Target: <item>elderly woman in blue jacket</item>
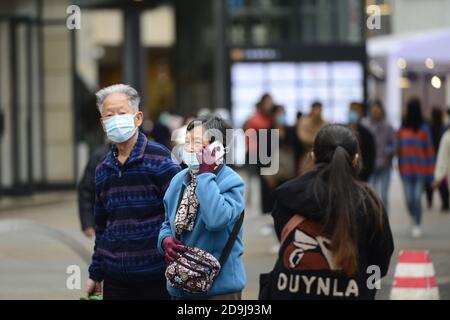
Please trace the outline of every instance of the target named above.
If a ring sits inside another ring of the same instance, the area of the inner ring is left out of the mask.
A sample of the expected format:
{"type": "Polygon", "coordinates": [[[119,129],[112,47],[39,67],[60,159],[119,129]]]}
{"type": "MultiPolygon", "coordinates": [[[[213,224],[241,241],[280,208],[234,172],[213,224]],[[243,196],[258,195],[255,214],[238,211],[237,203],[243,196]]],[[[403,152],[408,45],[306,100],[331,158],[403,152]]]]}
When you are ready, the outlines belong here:
{"type": "MultiPolygon", "coordinates": [[[[164,196],[165,220],[161,228],[158,241],[158,248],[170,263],[178,258],[180,252],[184,251],[186,246],[199,248],[212,254],[215,258],[219,259],[235,224],[239,220],[244,208],[244,184],[240,176],[224,163],[224,156],[218,154],[209,146],[216,141],[220,141],[222,149],[226,146],[225,139],[228,127],[225,121],[218,116],[200,118],[191,122],[187,127],[186,139],[182,156],[182,161],[189,167],[174,176],[164,196]]],[[[207,293],[191,293],[173,288],[168,282],[167,287],[168,292],[174,299],[211,299],[234,300],[241,299],[241,293],[246,284],[245,270],[241,257],[243,253],[242,227],[228,257],[207,293]]]]}

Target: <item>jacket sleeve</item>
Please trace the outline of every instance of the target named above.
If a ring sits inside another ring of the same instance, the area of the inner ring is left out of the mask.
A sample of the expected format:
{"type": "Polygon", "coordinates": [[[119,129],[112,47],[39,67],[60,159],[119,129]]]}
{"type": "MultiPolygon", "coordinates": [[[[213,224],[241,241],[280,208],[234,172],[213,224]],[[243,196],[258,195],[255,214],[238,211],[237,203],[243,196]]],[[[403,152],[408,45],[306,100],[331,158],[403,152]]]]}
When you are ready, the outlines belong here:
{"type": "Polygon", "coordinates": [[[436,156],[433,142],[431,132],[428,126],[425,126],[424,129],[424,133],[425,133],[423,137],[424,149],[427,159],[427,160],[434,161],[435,161],[435,156],[436,156]]]}
{"type": "Polygon", "coordinates": [[[161,226],[159,234],[158,239],[157,247],[159,252],[163,255],[165,255],[165,252],[162,246],[162,242],[165,238],[169,236],[173,236],[169,221],[169,214],[168,210],[166,193],[169,191],[169,188],[173,188],[172,181],[173,177],[182,169],[179,165],[170,159],[170,154],[168,151],[167,155],[168,159],[162,163],[159,169],[160,175],[158,178],[158,182],[160,186],[160,191],[163,198],[163,202],[165,210],[165,217],[164,221],[161,226]]]}
{"type": "Polygon", "coordinates": [[[445,176],[449,173],[448,171],[450,163],[450,129],[443,137],[441,140],[438,153],[435,171],[435,181],[439,181],[443,180],[445,176]]]}
{"type": "Polygon", "coordinates": [[[375,265],[380,268],[381,276],[382,278],[386,275],[388,271],[391,258],[394,251],[394,243],[391,229],[388,216],[386,212],[383,207],[383,223],[382,228],[379,228],[375,233],[369,246],[368,265],[375,265]]]}
{"type": "Polygon", "coordinates": [[[199,205],[205,208],[202,212],[201,218],[205,224],[206,229],[210,231],[218,231],[223,229],[237,221],[244,208],[244,184],[241,178],[235,173],[230,175],[224,179],[223,184],[225,186],[222,191],[218,185],[216,179],[216,175],[212,173],[202,173],[197,178],[196,194],[199,201],[199,205]]]}
{"type": "Polygon", "coordinates": [[[425,133],[424,141],[425,147],[424,145],[424,150],[426,157],[427,163],[431,164],[432,166],[432,172],[428,175],[427,176],[428,181],[430,182],[433,180],[436,161],[436,155],[431,133],[431,132],[428,126],[426,126],[424,131],[425,133]]]}
{"type": "Polygon", "coordinates": [[[98,190],[96,190],[95,205],[95,241],[94,252],[92,258],[91,264],[89,268],[89,275],[90,279],[99,282],[103,281],[104,274],[103,272],[101,255],[97,251],[98,247],[98,243],[100,242],[106,227],[107,217],[108,219],[108,213],[104,205],[99,196],[98,190]]]}
{"type": "Polygon", "coordinates": [[[163,255],[165,255],[165,251],[162,245],[163,240],[167,237],[171,236],[175,236],[174,235],[173,231],[170,225],[170,219],[169,221],[170,214],[168,210],[168,200],[169,202],[168,196],[171,192],[171,188],[174,188],[173,187],[172,183],[167,190],[167,193],[163,200],[164,204],[165,212],[165,217],[164,221],[161,226],[159,234],[158,239],[157,247],[159,252],[163,255]]]}

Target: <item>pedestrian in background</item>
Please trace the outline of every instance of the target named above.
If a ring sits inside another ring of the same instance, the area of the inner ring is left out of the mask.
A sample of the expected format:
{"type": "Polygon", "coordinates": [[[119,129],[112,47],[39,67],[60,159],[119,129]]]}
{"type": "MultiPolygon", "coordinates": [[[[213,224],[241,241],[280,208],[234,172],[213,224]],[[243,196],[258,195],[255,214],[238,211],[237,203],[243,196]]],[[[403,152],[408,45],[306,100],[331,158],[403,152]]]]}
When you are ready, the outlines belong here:
{"type": "MultiPolygon", "coordinates": [[[[442,138],[440,143],[435,172],[435,181],[432,186],[435,188],[440,188],[447,179],[447,186],[450,190],[450,181],[449,177],[450,173],[450,128],[448,128],[444,134],[442,138]]],[[[443,211],[447,213],[449,211],[443,211]]]]}
{"type": "MultiPolygon", "coordinates": [[[[444,115],[442,109],[438,106],[434,106],[431,110],[431,116],[430,127],[433,144],[437,155],[439,151],[440,144],[442,137],[446,130],[443,117],[444,115]]],[[[449,192],[446,181],[442,181],[438,188],[439,194],[440,195],[442,204],[441,209],[442,212],[449,212],[449,192]]],[[[433,200],[433,193],[434,189],[429,181],[426,185],[426,191],[428,206],[430,208],[432,208],[433,200]]]]}
{"type": "Polygon", "coordinates": [[[285,107],[278,105],[273,105],[271,112],[271,123],[270,130],[267,131],[267,149],[267,155],[272,161],[266,165],[270,167],[277,158],[278,162],[278,173],[271,175],[261,175],[261,179],[264,181],[265,187],[261,198],[263,211],[265,213],[270,213],[274,204],[273,193],[278,186],[290,179],[296,176],[296,169],[294,149],[295,139],[295,133],[293,127],[288,126],[287,121],[285,107]],[[275,135],[278,142],[278,148],[272,149],[272,135],[275,135]],[[272,151],[276,152],[272,155],[272,151]]]}
{"type": "Polygon", "coordinates": [[[421,236],[422,208],[421,199],[426,183],[432,181],[435,167],[435,153],[432,141],[430,130],[423,117],[420,100],[415,98],[409,100],[406,106],[406,113],[401,127],[397,134],[397,152],[399,169],[402,180],[407,207],[411,218],[411,236],[417,238],[421,236]]]}
{"type": "Polygon", "coordinates": [[[108,142],[94,150],[87,164],[82,177],[77,187],[78,195],[78,205],[79,217],[82,230],[85,235],[90,238],[93,238],[95,234],[95,220],[94,216],[95,200],[95,172],[96,168],[104,159],[111,147],[111,143],[108,142]]]}
{"type": "Polygon", "coordinates": [[[273,106],[273,100],[271,96],[266,93],[261,98],[256,107],[256,112],[248,119],[244,125],[244,131],[251,130],[255,131],[249,135],[247,146],[246,161],[250,182],[255,175],[260,180],[260,189],[261,209],[263,214],[267,214],[270,213],[272,201],[265,199],[265,198],[272,190],[271,182],[265,179],[259,174],[260,170],[263,165],[260,158],[260,149],[267,151],[270,150],[267,146],[261,146],[259,141],[263,132],[262,130],[270,130],[272,123],[272,116],[271,114],[273,106]]]}
{"type": "Polygon", "coordinates": [[[170,112],[165,111],[161,112],[154,123],[152,130],[147,134],[148,137],[153,139],[156,142],[164,146],[169,149],[172,147],[171,135],[171,131],[169,127],[169,124],[171,116],[170,112]]]}
{"type": "Polygon", "coordinates": [[[367,117],[362,120],[362,124],[371,131],[373,137],[375,142],[375,158],[374,169],[369,181],[373,189],[376,190],[381,197],[386,211],[389,212],[389,204],[388,202],[392,161],[396,151],[395,131],[386,118],[385,111],[381,101],[375,100],[371,105],[368,118],[367,117]]]}
{"type": "Polygon", "coordinates": [[[312,148],[315,137],[318,131],[328,123],[322,119],[322,103],[318,102],[312,102],[311,109],[309,115],[300,119],[297,128],[297,134],[298,138],[301,143],[304,153],[300,160],[299,165],[298,171],[300,175],[303,174],[309,170],[312,169],[313,165],[312,159],[308,157],[312,148]]]}
{"type": "Polygon", "coordinates": [[[361,120],[363,119],[364,115],[364,107],[362,103],[356,102],[352,102],[349,109],[348,120],[349,125],[355,132],[358,139],[361,150],[360,156],[361,158],[362,168],[360,172],[360,179],[363,181],[368,182],[370,177],[374,171],[376,152],[375,140],[372,134],[368,128],[361,124],[361,120]]]}
{"type": "MultiPolygon", "coordinates": [[[[276,187],[293,178],[296,176],[295,147],[296,140],[295,127],[288,125],[286,111],[284,107],[280,105],[275,105],[272,110],[272,124],[271,129],[278,131],[273,132],[278,134],[279,148],[274,150],[278,155],[279,166],[277,174],[274,176],[276,180],[276,187]]],[[[268,150],[272,149],[270,146],[268,150]]],[[[269,211],[273,210],[271,207],[269,211]]],[[[272,141],[269,138],[268,141],[272,141]]]]}

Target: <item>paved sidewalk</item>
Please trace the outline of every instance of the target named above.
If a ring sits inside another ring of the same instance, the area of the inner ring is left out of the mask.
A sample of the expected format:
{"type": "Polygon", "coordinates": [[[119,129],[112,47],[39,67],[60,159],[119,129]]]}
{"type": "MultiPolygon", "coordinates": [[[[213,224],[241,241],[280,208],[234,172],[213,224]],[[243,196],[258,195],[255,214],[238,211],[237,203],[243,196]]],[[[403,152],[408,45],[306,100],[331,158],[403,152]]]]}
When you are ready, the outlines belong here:
{"type": "MultiPolygon", "coordinates": [[[[14,233],[0,233],[0,299],[78,299],[82,290],[67,290],[66,285],[67,275],[66,270],[69,265],[79,265],[82,273],[81,285],[84,285],[87,275],[87,264],[71,250],[60,243],[44,235],[30,232],[18,232],[14,233]]],[[[388,299],[398,252],[402,249],[425,249],[429,250],[435,266],[441,299],[450,299],[450,215],[441,214],[438,209],[440,204],[436,194],[435,209],[424,212],[423,238],[413,241],[408,234],[409,219],[405,209],[402,189],[398,177],[393,177],[390,195],[391,206],[390,217],[396,245],[396,252],[393,258],[388,276],[382,282],[382,288],[377,299],[388,299]]],[[[46,225],[61,231],[74,238],[88,250],[92,250],[92,240],[88,239],[81,233],[79,225],[75,192],[40,194],[30,198],[0,199],[0,222],[10,219],[27,219],[46,225]]],[[[262,216],[259,212],[259,186],[256,179],[248,187],[251,193],[251,203],[247,205],[244,238],[246,249],[244,256],[247,272],[248,284],[243,296],[247,299],[256,299],[258,294],[259,274],[270,270],[275,262],[276,254],[271,251],[276,242],[274,234],[264,235],[260,232],[266,225],[270,227],[272,220],[270,216],[262,216]]]]}

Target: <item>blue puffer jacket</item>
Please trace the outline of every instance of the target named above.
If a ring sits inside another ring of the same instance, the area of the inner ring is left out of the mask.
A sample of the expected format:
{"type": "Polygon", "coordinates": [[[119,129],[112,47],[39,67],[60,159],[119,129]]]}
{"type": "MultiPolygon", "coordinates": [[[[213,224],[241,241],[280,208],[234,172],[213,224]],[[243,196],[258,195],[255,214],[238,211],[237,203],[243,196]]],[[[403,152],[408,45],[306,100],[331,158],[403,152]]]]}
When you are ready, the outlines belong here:
{"type": "MultiPolygon", "coordinates": [[[[199,203],[195,224],[192,232],[184,232],[181,237],[181,241],[187,246],[200,248],[219,258],[235,224],[244,208],[244,184],[240,176],[230,168],[225,165],[216,173],[205,173],[198,175],[196,193],[199,203]]],[[[238,292],[246,286],[246,278],[244,266],[241,257],[243,253],[242,227],[228,259],[215,280],[209,292],[205,294],[192,294],[175,289],[168,284],[167,289],[172,296],[180,298],[198,297],[202,295],[207,296],[212,296],[238,292]]],[[[161,228],[158,241],[158,248],[162,254],[165,254],[162,244],[163,239],[169,236],[175,236],[174,222],[182,184],[186,186],[189,182],[186,176],[189,169],[185,169],[174,176],[163,200],[165,208],[165,220],[161,228]]]]}

